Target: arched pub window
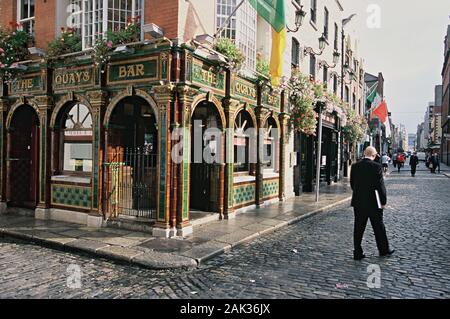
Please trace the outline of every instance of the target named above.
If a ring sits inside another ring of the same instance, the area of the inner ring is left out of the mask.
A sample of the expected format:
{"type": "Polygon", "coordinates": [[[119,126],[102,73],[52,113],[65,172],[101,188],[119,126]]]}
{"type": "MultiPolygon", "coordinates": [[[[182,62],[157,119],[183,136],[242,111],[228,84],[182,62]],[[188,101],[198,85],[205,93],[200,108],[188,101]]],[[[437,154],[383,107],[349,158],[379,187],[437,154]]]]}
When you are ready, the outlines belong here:
{"type": "Polygon", "coordinates": [[[63,172],[71,174],[80,174],[92,172],[92,153],[93,125],[91,112],[88,107],[79,103],[75,103],[63,116],[61,126],[62,127],[61,134],[61,156],[62,162],[61,168],[63,172]]]}
{"type": "Polygon", "coordinates": [[[263,145],[264,149],[263,156],[263,161],[262,165],[263,169],[267,172],[276,173],[278,172],[278,163],[277,161],[279,149],[278,140],[279,135],[277,124],[275,120],[271,116],[266,122],[264,130],[265,130],[264,135],[264,141],[263,145]]]}
{"type": "Polygon", "coordinates": [[[234,173],[248,174],[252,175],[254,170],[254,165],[252,165],[250,158],[250,153],[251,149],[250,144],[252,141],[252,136],[249,135],[247,129],[252,128],[252,119],[250,115],[247,111],[243,110],[238,113],[235,120],[234,143],[234,173]]]}

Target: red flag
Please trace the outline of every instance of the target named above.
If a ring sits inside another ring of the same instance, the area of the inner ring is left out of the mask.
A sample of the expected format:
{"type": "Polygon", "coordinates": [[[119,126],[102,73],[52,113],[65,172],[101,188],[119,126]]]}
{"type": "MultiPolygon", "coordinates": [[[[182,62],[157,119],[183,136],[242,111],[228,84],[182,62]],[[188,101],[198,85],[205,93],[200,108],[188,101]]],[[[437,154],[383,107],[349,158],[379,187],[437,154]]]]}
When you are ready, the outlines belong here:
{"type": "Polygon", "coordinates": [[[370,120],[372,120],[375,116],[378,117],[383,124],[385,123],[388,117],[388,111],[387,104],[384,100],[380,105],[371,112],[370,120]]]}

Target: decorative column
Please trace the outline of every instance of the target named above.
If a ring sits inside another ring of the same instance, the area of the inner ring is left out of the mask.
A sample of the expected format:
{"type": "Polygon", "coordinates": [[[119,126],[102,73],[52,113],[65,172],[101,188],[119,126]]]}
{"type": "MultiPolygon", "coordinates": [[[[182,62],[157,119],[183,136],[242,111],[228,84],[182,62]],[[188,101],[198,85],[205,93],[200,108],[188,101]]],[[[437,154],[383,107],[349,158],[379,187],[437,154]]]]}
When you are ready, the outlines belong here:
{"type": "Polygon", "coordinates": [[[225,130],[225,145],[226,149],[225,156],[225,165],[223,168],[224,174],[223,178],[224,182],[224,195],[223,199],[224,207],[223,214],[225,219],[231,219],[235,217],[234,210],[234,191],[233,187],[234,183],[234,129],[235,121],[234,123],[235,113],[239,102],[226,97],[223,101],[223,105],[227,124],[225,130]]]}
{"type": "MultiPolygon", "coordinates": [[[[6,157],[6,141],[5,120],[6,118],[5,113],[7,109],[7,103],[4,99],[0,99],[0,214],[5,213],[7,208],[6,199],[6,157]]],[[[0,85],[4,85],[3,84],[0,80],[0,85]]]]}
{"type": "Polygon", "coordinates": [[[155,228],[153,230],[153,235],[159,237],[169,237],[175,235],[173,227],[171,229],[170,218],[170,209],[171,205],[170,201],[171,189],[171,170],[172,166],[171,149],[171,107],[174,95],[174,85],[155,86],[154,90],[159,112],[158,117],[158,166],[159,172],[158,176],[157,213],[155,228]]]}
{"type": "Polygon", "coordinates": [[[93,163],[91,197],[91,209],[93,213],[101,215],[104,209],[102,203],[102,195],[104,186],[102,181],[104,172],[103,165],[103,152],[107,152],[102,148],[104,133],[104,129],[102,124],[105,111],[107,104],[106,98],[107,96],[106,92],[100,90],[95,91],[88,92],[89,101],[92,108],[93,132],[93,150],[92,159],[93,163]]]}
{"type": "Polygon", "coordinates": [[[265,113],[263,108],[260,104],[260,97],[258,97],[258,101],[259,106],[255,110],[257,121],[258,132],[257,133],[257,152],[256,175],[256,182],[255,189],[256,187],[255,201],[256,207],[260,207],[263,202],[263,187],[264,179],[263,181],[262,160],[262,156],[263,154],[262,149],[264,146],[264,134],[262,134],[261,130],[264,129],[263,124],[265,113]]]}
{"type": "Polygon", "coordinates": [[[35,213],[36,218],[44,219],[47,214],[50,207],[50,193],[51,165],[51,135],[49,132],[51,110],[53,105],[53,101],[51,97],[46,95],[36,96],[35,99],[39,110],[40,130],[40,140],[39,163],[39,198],[37,207],[35,213]]]}
{"type": "Polygon", "coordinates": [[[286,164],[286,140],[287,134],[286,130],[288,117],[286,113],[286,91],[283,91],[281,101],[281,113],[279,114],[280,130],[280,142],[279,153],[280,151],[279,158],[280,162],[279,173],[279,200],[283,202],[286,198],[285,194],[286,164]]]}
{"type": "Polygon", "coordinates": [[[187,86],[180,86],[178,89],[178,105],[175,106],[178,108],[178,117],[179,123],[175,123],[181,135],[181,139],[174,139],[179,141],[181,150],[180,151],[181,160],[175,165],[178,167],[177,172],[177,205],[176,226],[178,235],[183,236],[192,233],[192,226],[190,223],[189,199],[190,193],[189,187],[190,177],[190,172],[189,168],[190,162],[190,149],[191,145],[190,140],[190,128],[192,104],[194,97],[199,92],[187,86]]]}

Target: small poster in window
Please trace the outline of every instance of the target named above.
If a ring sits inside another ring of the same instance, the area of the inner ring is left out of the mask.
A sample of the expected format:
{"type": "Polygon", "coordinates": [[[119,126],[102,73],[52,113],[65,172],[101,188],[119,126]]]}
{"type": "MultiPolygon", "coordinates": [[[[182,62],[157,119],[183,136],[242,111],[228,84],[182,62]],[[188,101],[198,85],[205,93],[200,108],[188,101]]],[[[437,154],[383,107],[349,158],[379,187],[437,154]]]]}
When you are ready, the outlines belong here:
{"type": "Polygon", "coordinates": [[[83,170],[83,159],[76,159],[75,162],[75,171],[80,172],[84,171],[83,170]]]}

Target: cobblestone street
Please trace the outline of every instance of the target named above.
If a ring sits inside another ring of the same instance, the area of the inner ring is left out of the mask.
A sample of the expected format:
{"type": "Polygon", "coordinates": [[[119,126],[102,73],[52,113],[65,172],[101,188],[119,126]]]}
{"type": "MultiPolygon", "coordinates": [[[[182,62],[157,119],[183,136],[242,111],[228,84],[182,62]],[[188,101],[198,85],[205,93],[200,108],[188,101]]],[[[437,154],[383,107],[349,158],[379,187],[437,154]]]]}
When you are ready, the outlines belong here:
{"type": "Polygon", "coordinates": [[[361,262],[352,260],[352,248],[353,214],[350,208],[344,207],[329,213],[320,214],[234,249],[207,262],[194,271],[153,271],[123,264],[117,264],[76,254],[58,251],[6,239],[0,239],[0,297],[5,298],[450,298],[450,199],[448,195],[450,179],[440,174],[433,175],[425,171],[419,171],[415,179],[411,178],[406,168],[400,173],[392,173],[388,179],[388,208],[385,213],[385,223],[392,248],[397,250],[391,258],[379,258],[372,231],[369,223],[365,236],[363,247],[368,258],[361,262]],[[378,265],[381,270],[381,288],[368,288],[367,283],[369,265],[378,265]],[[81,288],[72,288],[72,279],[77,266],[81,269],[81,288]]]}

